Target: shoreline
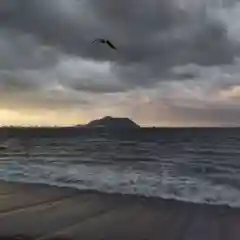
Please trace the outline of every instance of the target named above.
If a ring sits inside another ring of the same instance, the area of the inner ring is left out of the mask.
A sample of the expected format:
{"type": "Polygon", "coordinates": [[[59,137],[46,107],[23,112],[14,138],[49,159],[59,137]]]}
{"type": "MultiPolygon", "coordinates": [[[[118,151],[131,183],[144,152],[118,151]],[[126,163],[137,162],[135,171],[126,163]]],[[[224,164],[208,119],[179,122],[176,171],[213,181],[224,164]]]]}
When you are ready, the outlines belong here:
{"type": "MultiPolygon", "coordinates": [[[[55,189],[64,190],[62,191],[70,190],[74,191],[79,194],[97,194],[103,196],[108,196],[126,198],[138,200],[136,199],[144,199],[150,201],[175,202],[181,204],[185,204],[202,205],[212,207],[217,207],[233,209],[237,211],[238,209],[240,212],[240,206],[232,206],[228,204],[218,203],[219,204],[208,202],[196,202],[188,200],[179,199],[173,198],[166,198],[158,196],[149,196],[141,194],[124,193],[116,192],[106,192],[94,189],[80,189],[72,186],[63,186],[46,183],[35,182],[14,181],[0,180],[0,190],[1,190],[1,185],[4,184],[9,184],[14,186],[15,187],[19,185],[26,186],[32,186],[33,188],[38,187],[42,187],[51,189],[55,189]]],[[[0,191],[0,195],[1,195],[1,191],[0,191]]]]}
{"type": "Polygon", "coordinates": [[[235,240],[240,239],[240,231],[239,227],[240,215],[240,209],[233,208],[226,206],[200,204],[150,197],[131,195],[126,195],[115,193],[112,194],[99,192],[92,190],[81,190],[65,187],[49,186],[45,184],[38,184],[7,182],[0,180],[0,239],[16,239],[14,236],[25,236],[17,239],[35,239],[41,240],[52,239],[97,239],[127,239],[131,240],[140,239],[162,239],[166,240],[170,239],[175,240],[179,239],[188,240],[207,239],[211,240],[228,239],[235,240]]]}

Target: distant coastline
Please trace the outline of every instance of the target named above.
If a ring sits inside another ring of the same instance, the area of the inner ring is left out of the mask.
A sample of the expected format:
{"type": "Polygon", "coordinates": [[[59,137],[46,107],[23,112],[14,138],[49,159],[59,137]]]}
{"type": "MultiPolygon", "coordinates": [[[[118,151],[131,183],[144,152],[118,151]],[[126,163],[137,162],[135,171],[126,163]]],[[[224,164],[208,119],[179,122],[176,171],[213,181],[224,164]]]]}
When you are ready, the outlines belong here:
{"type": "Polygon", "coordinates": [[[27,125],[20,126],[22,125],[4,125],[0,126],[0,130],[11,129],[22,130],[26,129],[32,130],[36,129],[43,130],[54,130],[75,129],[97,130],[97,129],[114,130],[123,129],[128,130],[141,129],[150,130],[173,129],[239,129],[240,127],[240,126],[190,126],[153,126],[142,126],[138,124],[131,119],[126,117],[118,117],[106,116],[101,118],[92,120],[89,122],[85,124],[68,125],[68,126],[55,125],[43,126],[39,125],[32,126],[34,125],[25,126],[27,125]]]}

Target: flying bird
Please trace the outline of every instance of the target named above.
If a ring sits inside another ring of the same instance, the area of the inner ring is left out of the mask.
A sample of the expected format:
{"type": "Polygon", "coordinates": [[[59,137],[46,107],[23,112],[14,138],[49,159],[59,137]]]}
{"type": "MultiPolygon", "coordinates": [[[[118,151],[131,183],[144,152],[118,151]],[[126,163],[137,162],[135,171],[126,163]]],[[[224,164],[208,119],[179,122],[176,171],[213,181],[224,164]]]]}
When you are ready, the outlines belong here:
{"type": "Polygon", "coordinates": [[[99,38],[95,39],[92,43],[97,42],[104,44],[106,44],[110,47],[115,50],[117,50],[117,49],[108,39],[99,38]]]}

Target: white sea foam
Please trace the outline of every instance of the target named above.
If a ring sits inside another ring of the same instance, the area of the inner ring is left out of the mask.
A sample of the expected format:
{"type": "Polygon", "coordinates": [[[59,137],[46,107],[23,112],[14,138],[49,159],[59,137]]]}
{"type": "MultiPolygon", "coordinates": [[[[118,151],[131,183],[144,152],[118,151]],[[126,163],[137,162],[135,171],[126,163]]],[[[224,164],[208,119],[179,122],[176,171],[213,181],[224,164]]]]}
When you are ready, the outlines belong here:
{"type": "Polygon", "coordinates": [[[51,185],[77,188],[78,189],[88,189],[111,193],[115,193],[132,194],[164,198],[167,199],[174,199],[196,203],[221,204],[228,205],[234,207],[240,207],[240,191],[234,187],[224,184],[213,184],[212,182],[202,178],[190,176],[172,176],[170,171],[166,169],[159,172],[151,172],[138,169],[132,166],[100,165],[92,165],[80,164],[61,166],[63,165],[45,164],[20,163],[15,161],[8,163],[1,163],[0,178],[9,181],[16,181],[36,183],[45,183],[51,185]]]}
{"type": "Polygon", "coordinates": [[[64,138],[37,138],[31,140],[31,147],[28,158],[20,151],[4,150],[0,151],[0,179],[11,181],[19,181],[71,187],[81,189],[91,189],[106,192],[143,195],[201,203],[229,205],[233,207],[240,207],[240,166],[239,162],[240,134],[237,130],[189,130],[165,130],[159,133],[148,133],[144,131],[135,136],[120,136],[107,139],[96,136],[87,136],[64,138]]]}

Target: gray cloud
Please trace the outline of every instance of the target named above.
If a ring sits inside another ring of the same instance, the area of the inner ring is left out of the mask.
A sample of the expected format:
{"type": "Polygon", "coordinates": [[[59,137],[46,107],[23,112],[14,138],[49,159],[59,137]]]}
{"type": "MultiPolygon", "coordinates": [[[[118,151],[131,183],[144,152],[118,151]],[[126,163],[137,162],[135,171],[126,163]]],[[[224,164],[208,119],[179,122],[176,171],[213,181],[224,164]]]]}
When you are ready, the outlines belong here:
{"type": "Polygon", "coordinates": [[[208,101],[207,99],[181,98],[175,98],[171,96],[167,98],[161,98],[153,100],[147,101],[141,101],[128,106],[125,103],[125,110],[127,113],[126,115],[133,117],[134,119],[138,119],[140,123],[153,125],[160,126],[240,126],[240,110],[239,105],[236,100],[236,102],[231,102],[227,103],[223,101],[208,101]]]}
{"type": "Polygon", "coordinates": [[[77,79],[66,86],[69,88],[78,91],[78,90],[83,91],[97,93],[116,93],[121,92],[127,90],[127,88],[123,86],[112,84],[105,84],[93,83],[91,80],[93,79],[80,79],[83,81],[80,81],[77,79]]]}
{"type": "Polygon", "coordinates": [[[201,123],[208,125],[229,126],[229,125],[234,126],[240,126],[240,110],[239,108],[235,108],[233,109],[226,106],[219,106],[211,107],[213,106],[208,106],[208,108],[194,108],[186,107],[176,108],[172,108],[172,109],[178,117],[178,121],[185,122],[190,122],[194,123],[195,122],[201,123]]]}
{"type": "MultiPolygon", "coordinates": [[[[99,101],[83,93],[101,94],[103,100],[110,93],[116,94],[108,101],[117,104],[114,100],[120,94],[140,89],[146,91],[154,87],[156,98],[151,100],[155,108],[148,115],[158,119],[165,118],[160,114],[156,114],[158,100],[168,95],[172,100],[161,101],[161,106],[166,105],[169,111],[165,111],[165,117],[174,121],[174,117],[180,121],[200,121],[218,122],[219,117],[224,122],[236,122],[239,116],[239,108],[236,104],[238,97],[228,105],[220,106],[224,103],[215,99],[217,107],[212,104],[213,99],[222,92],[240,84],[239,44],[240,36],[237,32],[240,28],[236,21],[240,7],[239,1],[225,1],[223,6],[212,5],[208,15],[203,7],[203,1],[193,0],[182,0],[184,7],[180,6],[179,1],[169,0],[151,0],[147,1],[133,0],[23,0],[1,0],[0,7],[0,90],[4,100],[2,104],[14,108],[14,102],[29,108],[83,108],[99,101]],[[95,37],[106,37],[112,40],[118,48],[117,52],[113,51],[105,46],[91,43],[95,37]],[[193,101],[196,96],[206,101],[206,108],[202,109],[198,107],[199,102],[193,101]],[[178,105],[181,99],[192,102],[193,106],[178,105]],[[63,92],[55,89],[56,86],[62,88],[63,92]],[[221,116],[226,113],[228,117],[221,116]],[[8,99],[9,93],[12,100],[8,99]],[[174,85],[177,81],[180,85],[174,85]]],[[[133,98],[124,104],[137,100],[133,98]]],[[[133,113],[135,108],[130,108],[133,113]]]]}
{"type": "Polygon", "coordinates": [[[153,83],[166,78],[169,67],[190,63],[195,63],[201,65],[219,65],[233,62],[236,52],[236,46],[228,39],[227,32],[222,22],[212,20],[206,15],[203,16],[201,11],[194,14],[188,9],[180,9],[172,0],[152,0],[148,1],[124,0],[119,1],[103,0],[78,1],[74,0],[65,1],[61,0],[53,0],[50,2],[46,0],[27,0],[23,1],[17,0],[4,0],[1,4],[1,21],[3,26],[8,27],[31,34],[44,43],[60,50],[68,54],[73,54],[81,57],[99,60],[107,60],[114,61],[119,71],[119,77],[134,83],[135,84],[145,85],[147,76],[153,83]],[[106,36],[113,40],[119,48],[118,53],[114,53],[105,48],[90,44],[91,40],[100,36],[106,36]],[[139,78],[139,71],[143,79],[139,78]]]}
{"type": "Polygon", "coordinates": [[[22,111],[28,110],[33,112],[35,111],[44,110],[49,111],[49,110],[58,112],[61,111],[68,111],[71,113],[72,111],[79,110],[88,109],[91,103],[91,99],[89,96],[85,96],[85,94],[77,95],[73,92],[67,90],[63,91],[59,89],[54,89],[50,90],[40,90],[20,92],[0,91],[1,96],[0,109],[11,109],[17,111],[22,111]]]}
{"type": "Polygon", "coordinates": [[[0,60],[1,58],[0,65],[0,69],[8,70],[25,69],[29,69],[50,68],[56,64],[58,60],[59,54],[54,48],[46,46],[41,45],[38,40],[32,35],[14,30],[4,28],[0,30],[0,53],[1,51],[0,60]]]}

